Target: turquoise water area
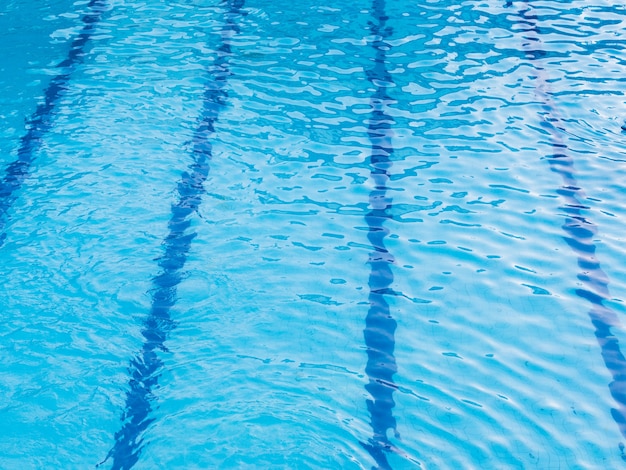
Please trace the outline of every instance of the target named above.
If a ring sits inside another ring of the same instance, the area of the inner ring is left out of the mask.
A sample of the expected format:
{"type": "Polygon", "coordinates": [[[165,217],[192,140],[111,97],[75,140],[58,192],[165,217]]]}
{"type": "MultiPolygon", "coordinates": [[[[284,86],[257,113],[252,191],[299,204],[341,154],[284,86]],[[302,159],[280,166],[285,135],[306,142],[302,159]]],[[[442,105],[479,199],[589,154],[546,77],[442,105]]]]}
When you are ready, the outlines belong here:
{"type": "Polygon", "coordinates": [[[626,210],[622,188],[626,176],[624,6],[607,1],[340,1],[176,0],[7,0],[0,14],[0,280],[0,397],[0,469],[97,468],[472,469],[622,469],[626,424],[626,317],[626,210]]]}

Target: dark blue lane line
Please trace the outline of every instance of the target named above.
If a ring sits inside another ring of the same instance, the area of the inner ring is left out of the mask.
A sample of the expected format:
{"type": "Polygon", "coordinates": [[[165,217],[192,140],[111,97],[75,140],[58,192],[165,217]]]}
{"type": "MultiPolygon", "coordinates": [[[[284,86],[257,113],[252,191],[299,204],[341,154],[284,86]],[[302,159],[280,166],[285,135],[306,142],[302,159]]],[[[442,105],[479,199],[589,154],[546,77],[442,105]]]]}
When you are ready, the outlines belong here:
{"type": "MultiPolygon", "coordinates": [[[[595,333],[605,365],[614,380],[609,385],[610,392],[618,406],[611,409],[611,414],[622,435],[626,439],[626,359],[621,351],[618,339],[611,333],[611,328],[621,324],[615,311],[603,303],[611,299],[608,286],[609,282],[608,276],[602,269],[596,254],[596,246],[594,242],[598,227],[583,213],[591,208],[583,202],[586,198],[584,191],[577,182],[575,162],[561,136],[565,131],[564,122],[559,118],[548,89],[549,77],[540,63],[534,62],[538,93],[543,96],[543,116],[542,126],[551,136],[553,152],[547,159],[551,170],[561,176],[562,185],[557,191],[564,203],[560,208],[565,214],[565,223],[561,226],[565,233],[564,240],[576,255],[580,271],[577,276],[584,287],[576,289],[576,295],[590,304],[591,308],[588,314],[595,329],[595,333]]],[[[527,8],[518,12],[527,27],[526,31],[533,34],[524,37],[525,41],[524,48],[530,61],[536,61],[544,55],[541,48],[538,18],[528,0],[524,0],[527,8]]],[[[622,458],[626,460],[624,453],[624,445],[620,443],[622,458]]]]}
{"type": "Polygon", "coordinates": [[[222,2],[227,9],[221,35],[221,43],[216,52],[216,58],[209,70],[210,77],[205,86],[203,111],[192,144],[192,162],[182,175],[177,187],[179,195],[178,200],[171,208],[171,214],[168,226],[169,232],[163,242],[164,252],[158,263],[161,272],[152,279],[151,310],[144,322],[142,332],[144,339],[142,348],[130,363],[129,371],[130,377],[121,428],[114,436],[115,442],[102,464],[112,457],[112,469],[131,469],[138,461],[144,445],[143,433],[154,420],[151,414],[155,397],[152,392],[158,385],[158,379],[164,365],[158,354],[159,350],[167,352],[165,343],[176,324],[169,313],[175,304],[177,285],[181,282],[185,265],[192,241],[197,234],[189,229],[192,218],[198,209],[205,191],[203,185],[209,173],[209,163],[212,157],[212,146],[210,140],[215,131],[214,126],[227,99],[226,85],[230,75],[229,60],[231,53],[231,39],[239,30],[236,19],[246,13],[242,11],[244,0],[229,0],[222,2]]]}
{"type": "Polygon", "coordinates": [[[52,78],[44,94],[44,102],[39,105],[27,123],[28,130],[20,140],[17,159],[8,165],[5,171],[5,175],[0,182],[0,247],[2,246],[7,236],[5,228],[8,221],[7,214],[9,209],[17,198],[16,194],[30,174],[30,170],[37,153],[41,146],[45,135],[52,127],[55,114],[55,109],[60,99],[68,88],[69,81],[77,65],[81,63],[85,54],[86,45],[90,41],[107,6],[108,0],[91,0],[88,5],[89,11],[82,18],[83,27],[78,35],[72,42],[68,56],[56,67],[63,70],[52,78]]]}
{"type": "Polygon", "coordinates": [[[369,196],[370,211],[365,217],[368,227],[368,238],[374,251],[370,255],[369,300],[370,306],[365,321],[364,336],[368,359],[365,370],[369,380],[365,387],[371,396],[366,402],[370,416],[373,435],[368,441],[360,444],[371,454],[379,469],[391,469],[386,453],[396,451],[386,434],[392,429],[397,436],[396,421],[392,411],[395,405],[393,395],[397,388],[393,380],[397,367],[394,354],[396,322],[391,313],[385,295],[395,295],[392,286],[394,276],[391,267],[395,258],[386,248],[384,239],[390,232],[383,224],[391,218],[392,200],[387,194],[393,152],[392,135],[393,118],[386,113],[391,100],[386,90],[394,84],[386,66],[388,52],[392,47],[386,40],[393,32],[386,25],[385,0],[373,0],[374,21],[369,24],[373,39],[369,42],[375,51],[374,67],[367,71],[368,78],[376,90],[371,99],[372,112],[369,119],[368,132],[372,147],[370,159],[370,177],[375,186],[369,196]]]}

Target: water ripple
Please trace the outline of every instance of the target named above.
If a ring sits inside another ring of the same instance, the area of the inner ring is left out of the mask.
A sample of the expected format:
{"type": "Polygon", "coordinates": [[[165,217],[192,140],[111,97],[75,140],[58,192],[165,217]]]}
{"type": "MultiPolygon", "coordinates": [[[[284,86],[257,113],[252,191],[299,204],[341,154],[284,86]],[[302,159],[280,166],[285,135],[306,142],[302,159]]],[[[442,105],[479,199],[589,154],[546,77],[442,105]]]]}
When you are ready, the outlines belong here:
{"type": "MultiPolygon", "coordinates": [[[[386,2],[382,17],[378,2],[278,2],[248,5],[230,57],[229,99],[213,129],[211,171],[205,180],[203,199],[187,229],[196,234],[178,274],[176,302],[169,313],[177,328],[170,332],[152,398],[151,420],[140,433],[147,446],[136,465],[148,468],[368,468],[375,463],[384,468],[496,469],[615,468],[623,464],[619,429],[608,410],[617,406],[606,384],[611,380],[586,310],[600,302],[619,319],[626,311],[624,168],[624,8],[608,1],[386,2]],[[554,157],[555,134],[576,166],[575,183],[562,184],[554,157]],[[372,161],[372,146],[390,150],[390,140],[374,143],[383,121],[393,124],[393,140],[386,173],[372,161]],[[375,306],[388,314],[382,328],[369,324],[367,345],[363,338],[364,316],[375,306]],[[384,114],[373,114],[372,98],[385,88],[384,114]],[[393,29],[379,42],[370,21],[393,29]],[[378,378],[377,350],[390,368],[378,378]],[[375,43],[385,65],[375,73],[375,43]],[[370,285],[378,272],[380,293],[370,285]]],[[[4,433],[0,432],[0,467],[23,465],[25,448],[33,467],[90,467],[107,453],[126,403],[128,359],[145,344],[142,322],[153,301],[149,291],[177,192],[178,171],[187,166],[203,96],[204,70],[215,60],[221,37],[220,7],[192,2],[114,1],[103,17],[89,47],[54,107],[52,125],[37,145],[36,162],[9,209],[2,260],[3,355],[4,433]]],[[[3,30],[6,92],[0,102],[5,163],[16,158],[24,120],[45,98],[46,84],[60,72],[54,68],[80,30],[81,7],[58,0],[27,15],[11,1],[0,17],[11,25],[3,30]],[[13,24],[38,33],[20,35],[13,24]]],[[[626,341],[621,328],[611,328],[615,341],[626,341]]]]}

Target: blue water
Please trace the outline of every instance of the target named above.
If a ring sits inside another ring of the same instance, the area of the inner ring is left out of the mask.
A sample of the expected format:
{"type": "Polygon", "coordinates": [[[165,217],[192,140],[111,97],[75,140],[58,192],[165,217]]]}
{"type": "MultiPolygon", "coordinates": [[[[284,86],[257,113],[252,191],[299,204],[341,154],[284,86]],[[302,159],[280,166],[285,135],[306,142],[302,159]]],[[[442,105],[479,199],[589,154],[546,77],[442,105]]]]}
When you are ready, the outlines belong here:
{"type": "Polygon", "coordinates": [[[624,7],[606,1],[358,2],[210,1],[47,0],[6,2],[0,16],[0,159],[0,304],[4,318],[0,328],[0,468],[185,468],[599,469],[623,467],[626,438],[625,228],[626,214],[622,186],[626,175],[624,7]]]}

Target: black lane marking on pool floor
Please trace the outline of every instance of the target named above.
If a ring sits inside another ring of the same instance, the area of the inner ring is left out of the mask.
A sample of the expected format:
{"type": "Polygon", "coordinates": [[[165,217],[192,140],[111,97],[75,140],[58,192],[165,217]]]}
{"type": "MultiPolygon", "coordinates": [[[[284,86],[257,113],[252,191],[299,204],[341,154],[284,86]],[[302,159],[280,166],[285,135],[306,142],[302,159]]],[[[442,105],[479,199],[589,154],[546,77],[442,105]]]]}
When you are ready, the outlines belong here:
{"type": "Polygon", "coordinates": [[[364,336],[368,359],[365,371],[368,378],[366,389],[372,397],[366,401],[371,420],[372,438],[361,444],[371,455],[380,469],[391,469],[386,453],[398,451],[386,435],[389,430],[393,430],[397,437],[396,420],[392,412],[395,405],[393,395],[397,388],[393,380],[397,367],[394,354],[396,322],[392,315],[385,296],[395,294],[392,288],[394,277],[391,267],[395,259],[386,247],[384,241],[390,230],[383,225],[391,217],[392,200],[387,194],[393,152],[392,133],[393,118],[387,114],[386,109],[392,100],[387,93],[387,88],[393,86],[392,78],[386,67],[387,53],[392,47],[386,40],[393,32],[386,25],[385,0],[374,0],[372,5],[375,22],[369,25],[373,39],[369,42],[376,52],[374,68],[367,70],[368,79],[376,89],[370,100],[372,111],[369,119],[368,132],[372,147],[370,159],[370,177],[375,186],[368,197],[371,210],[365,217],[368,227],[368,238],[374,251],[370,254],[369,299],[370,306],[365,321],[364,336]]]}
{"type": "MultiPolygon", "coordinates": [[[[551,170],[562,177],[562,185],[557,191],[564,202],[561,208],[565,214],[565,222],[562,227],[565,233],[564,240],[576,255],[580,271],[577,277],[585,287],[576,289],[576,295],[590,303],[591,309],[588,314],[595,329],[595,333],[605,365],[614,380],[609,385],[610,393],[619,406],[611,409],[611,414],[623,437],[626,437],[626,359],[621,351],[618,339],[611,333],[611,327],[619,326],[620,322],[615,312],[603,303],[611,298],[608,286],[609,280],[596,255],[596,246],[593,241],[598,228],[582,211],[591,209],[582,202],[586,199],[584,191],[577,182],[574,160],[561,136],[564,132],[563,121],[558,117],[548,89],[548,78],[544,68],[536,61],[547,54],[541,48],[541,33],[538,23],[538,18],[528,0],[523,0],[529,8],[519,11],[519,15],[527,27],[526,31],[535,34],[524,36],[524,49],[528,58],[532,61],[537,72],[537,92],[543,98],[544,118],[541,125],[551,136],[553,152],[547,159],[551,170]]],[[[624,445],[620,443],[622,458],[626,460],[624,453],[624,445]]]]}
{"type": "Polygon", "coordinates": [[[212,146],[210,141],[220,110],[225,104],[228,96],[225,88],[230,74],[229,61],[231,54],[231,38],[240,30],[234,19],[245,14],[242,10],[245,0],[229,0],[224,2],[228,8],[221,34],[221,44],[216,52],[216,58],[209,71],[211,79],[207,82],[204,97],[204,107],[200,122],[194,135],[192,152],[193,160],[177,185],[179,199],[172,207],[168,225],[169,233],[163,242],[164,254],[159,260],[160,273],[153,278],[152,301],[150,312],[143,324],[142,334],[144,341],[142,348],[130,363],[129,371],[130,377],[126,399],[126,404],[122,417],[123,427],[114,435],[115,443],[101,465],[109,459],[113,459],[112,469],[130,469],[138,462],[144,443],[142,434],[154,420],[150,415],[154,398],[153,391],[158,385],[158,378],[164,364],[157,354],[158,350],[166,351],[165,342],[176,325],[169,312],[176,302],[176,289],[182,278],[182,272],[195,232],[186,233],[191,224],[191,218],[200,206],[202,196],[205,191],[203,185],[209,173],[209,163],[212,157],[212,146]]]}
{"type": "Polygon", "coordinates": [[[8,165],[4,176],[0,182],[0,248],[4,243],[6,236],[7,212],[17,198],[16,192],[20,189],[30,173],[31,165],[35,159],[35,155],[40,148],[45,134],[51,129],[56,105],[63,94],[67,90],[71,75],[77,64],[82,62],[85,52],[85,47],[92,37],[107,6],[107,0],[91,0],[88,5],[89,12],[82,17],[83,26],[79,34],[72,42],[68,56],[56,67],[64,71],[52,78],[44,93],[44,102],[40,104],[27,122],[28,131],[20,140],[17,159],[8,165]]]}

